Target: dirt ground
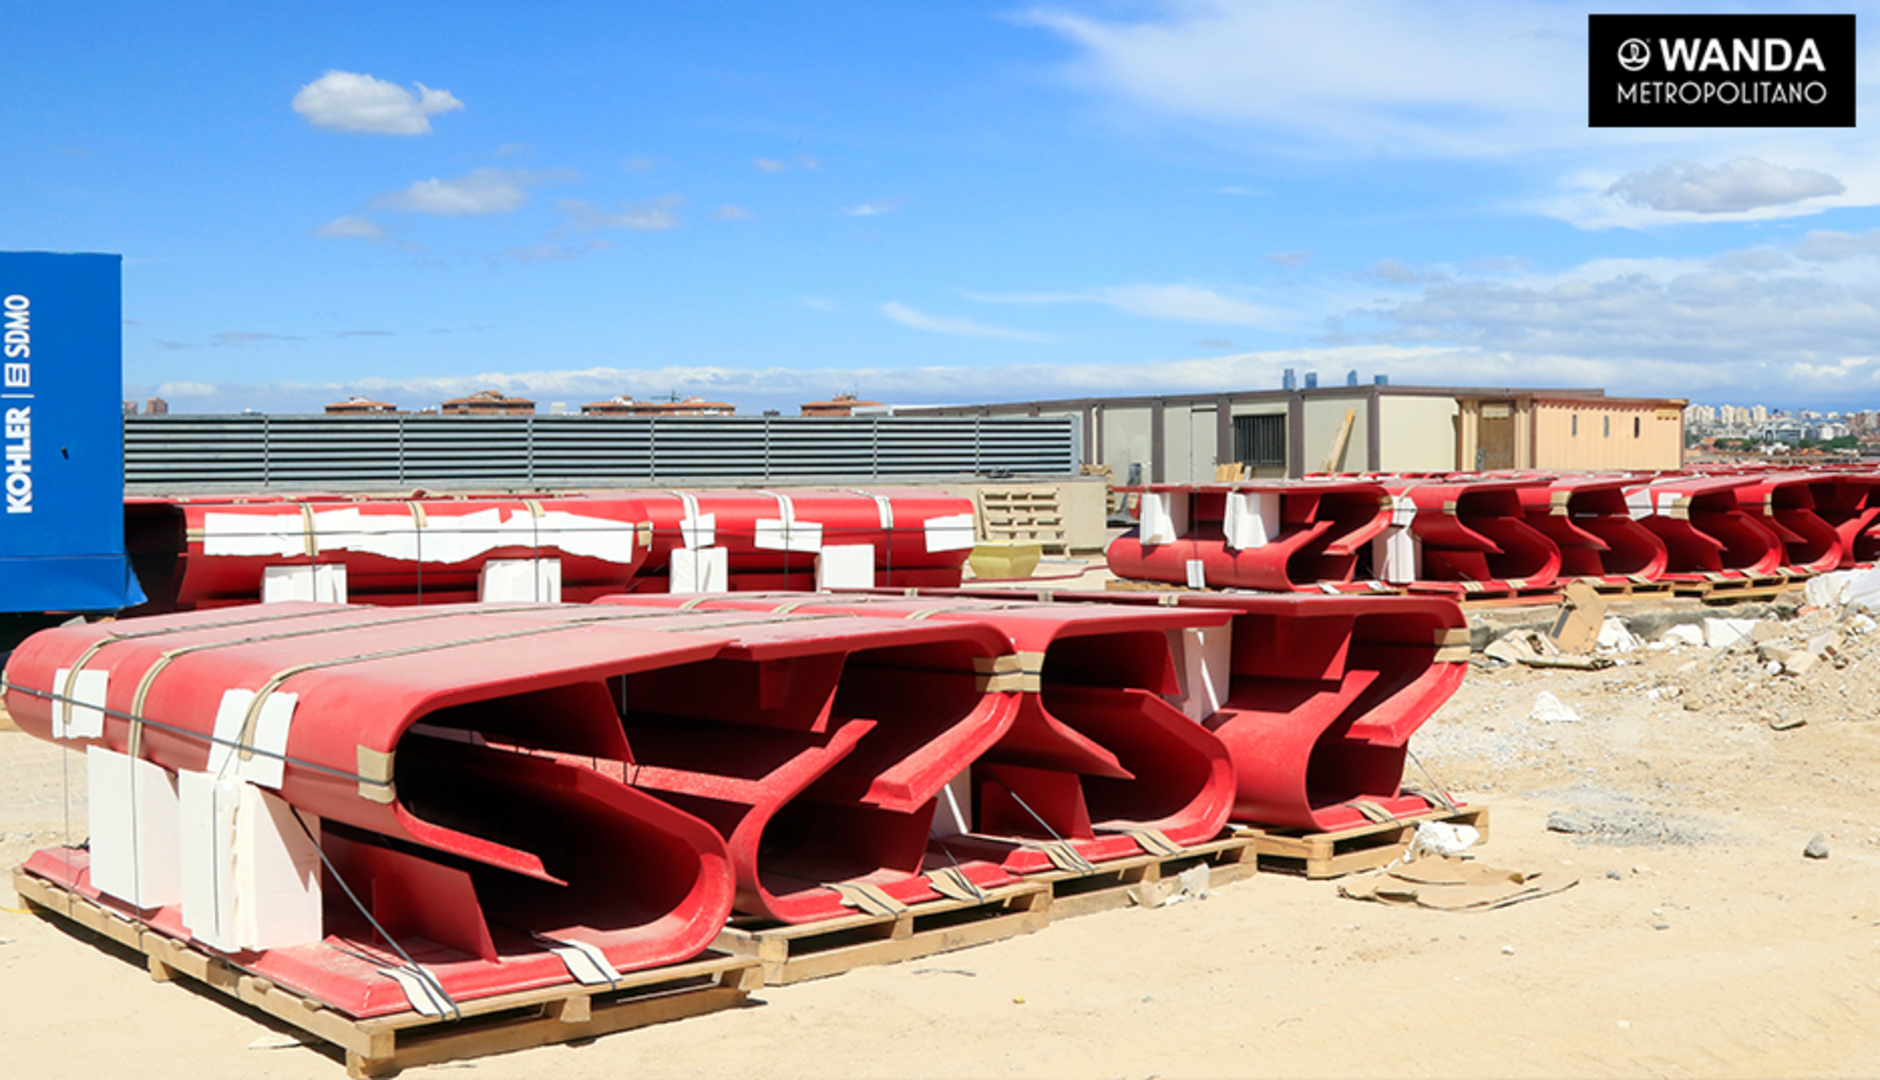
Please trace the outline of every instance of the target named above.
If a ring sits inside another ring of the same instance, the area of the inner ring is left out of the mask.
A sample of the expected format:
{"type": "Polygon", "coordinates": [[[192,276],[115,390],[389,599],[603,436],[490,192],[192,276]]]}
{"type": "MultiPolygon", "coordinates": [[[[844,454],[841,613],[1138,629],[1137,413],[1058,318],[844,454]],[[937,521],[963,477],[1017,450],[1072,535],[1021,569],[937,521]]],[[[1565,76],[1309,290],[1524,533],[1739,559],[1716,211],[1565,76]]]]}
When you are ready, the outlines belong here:
{"type": "MultiPolygon", "coordinates": [[[[1492,805],[1492,837],[1475,852],[1486,863],[1580,882],[1563,894],[1473,915],[1387,907],[1339,898],[1335,884],[1271,874],[1223,887],[1204,901],[1082,917],[1018,940],[755,994],[752,1007],[562,1047],[407,1071],[408,1077],[469,1071],[483,1077],[670,1077],[729,1074],[840,1077],[1465,1076],[1873,1076],[1880,1067],[1880,774],[1880,630],[1846,637],[1838,651],[1802,676],[1770,675],[1752,647],[1636,649],[1602,672],[1480,667],[1412,743],[1421,767],[1462,798],[1492,805]],[[1551,723],[1529,717],[1544,689],[1579,716],[1551,723]],[[1828,857],[1803,857],[1817,835],[1828,857]]],[[[9,888],[0,894],[0,1058],[9,1077],[339,1077],[342,1067],[326,1052],[285,1042],[274,1029],[204,993],[151,982],[140,968],[18,910],[9,888]]],[[[0,732],[0,864],[10,865],[65,836],[63,753],[15,732],[0,732]]],[[[1803,612],[1779,631],[1796,642],[1834,628],[1831,612],[1803,612]]],[[[82,760],[72,758],[73,835],[82,836],[82,760]]],[[[1524,613],[1493,612],[1498,628],[1518,624],[1524,613]]]]}

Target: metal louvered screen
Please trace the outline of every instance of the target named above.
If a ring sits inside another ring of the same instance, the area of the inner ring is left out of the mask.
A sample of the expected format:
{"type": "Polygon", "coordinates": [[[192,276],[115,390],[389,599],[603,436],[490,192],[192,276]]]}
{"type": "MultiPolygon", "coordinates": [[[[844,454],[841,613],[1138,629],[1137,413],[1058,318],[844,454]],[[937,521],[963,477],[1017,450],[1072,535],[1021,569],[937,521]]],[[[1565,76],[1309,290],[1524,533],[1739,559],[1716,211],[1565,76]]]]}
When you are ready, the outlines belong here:
{"type": "Polygon", "coordinates": [[[701,482],[721,484],[1075,474],[1079,463],[1078,433],[1071,417],[691,417],[657,418],[562,416],[445,417],[243,416],[126,417],[124,422],[126,490],[171,492],[212,487],[378,489],[406,487],[493,486],[504,488],[701,482]]]}

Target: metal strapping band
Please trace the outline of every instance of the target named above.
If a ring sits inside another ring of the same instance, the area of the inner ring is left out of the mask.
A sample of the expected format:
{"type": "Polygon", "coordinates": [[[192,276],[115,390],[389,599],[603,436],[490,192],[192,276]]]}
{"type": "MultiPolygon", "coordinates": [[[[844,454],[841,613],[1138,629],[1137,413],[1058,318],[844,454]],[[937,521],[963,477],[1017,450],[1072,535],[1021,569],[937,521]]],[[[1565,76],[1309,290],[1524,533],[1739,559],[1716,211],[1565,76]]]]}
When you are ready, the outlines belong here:
{"type": "Polygon", "coordinates": [[[411,499],[406,504],[412,515],[415,529],[421,529],[426,528],[428,524],[428,517],[426,509],[422,503],[411,499]]]}
{"type": "Polygon", "coordinates": [[[539,501],[534,499],[525,499],[521,502],[529,511],[532,517],[540,519],[545,516],[545,511],[539,501]]]}
{"type": "Polygon", "coordinates": [[[699,605],[713,598],[708,595],[701,595],[683,602],[674,610],[681,611],[692,611],[699,605]]]}
{"type": "Polygon", "coordinates": [[[811,599],[803,599],[785,603],[772,608],[771,612],[775,614],[789,614],[807,605],[818,602],[811,599]]]}

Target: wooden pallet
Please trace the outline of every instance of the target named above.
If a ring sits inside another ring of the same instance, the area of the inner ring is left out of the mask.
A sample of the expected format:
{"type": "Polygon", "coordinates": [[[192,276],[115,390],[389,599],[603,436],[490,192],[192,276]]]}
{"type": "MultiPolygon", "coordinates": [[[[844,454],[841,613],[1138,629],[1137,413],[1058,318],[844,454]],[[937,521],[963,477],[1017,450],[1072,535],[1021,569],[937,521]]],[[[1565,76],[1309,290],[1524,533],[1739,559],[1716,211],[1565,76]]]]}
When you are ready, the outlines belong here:
{"type": "Polygon", "coordinates": [[[42,916],[87,930],[143,955],[152,978],[164,983],[182,976],[268,1014],[312,1038],[343,1049],[349,1078],[387,1076],[409,1067],[479,1057],[588,1038],[735,1007],[762,983],[760,966],[750,958],[711,953],[691,962],[625,974],[616,987],[590,987],[572,983],[459,1003],[462,1019],[442,1020],[413,1012],[357,1020],[246,972],[222,958],[152,930],[67,889],[16,868],[13,883],[17,895],[42,916]]]}
{"type": "Polygon", "coordinates": [[[1773,599],[1792,588],[1799,588],[1812,574],[1785,574],[1753,577],[1720,577],[1699,581],[1682,581],[1674,583],[1674,596],[1699,598],[1705,604],[1717,605],[1773,599]]]}
{"type": "Polygon", "coordinates": [[[1590,576],[1574,579],[1587,585],[1601,595],[1622,598],[1666,595],[1673,593],[1674,583],[1660,580],[1650,581],[1636,581],[1625,579],[1615,579],[1590,576]]]}
{"type": "Polygon", "coordinates": [[[1197,865],[1209,866],[1207,888],[1214,889],[1252,876],[1259,871],[1253,838],[1236,834],[1185,848],[1173,856],[1148,854],[1096,864],[1094,871],[1081,873],[1055,870],[1029,875],[1027,880],[1049,883],[1052,890],[1051,913],[1052,921],[1132,906],[1159,907],[1178,887],[1179,875],[1197,865]]]}
{"type": "Polygon", "coordinates": [[[1067,537],[1056,486],[1027,486],[1023,487],[981,487],[978,492],[979,516],[985,539],[993,541],[1027,541],[1041,543],[1047,552],[1068,552],[1067,537]]]}
{"type": "Polygon", "coordinates": [[[1463,807],[1452,811],[1442,810],[1329,833],[1306,833],[1296,830],[1245,828],[1239,834],[1251,839],[1261,871],[1302,872],[1309,879],[1323,879],[1390,864],[1405,852],[1418,824],[1429,821],[1472,825],[1486,841],[1489,830],[1488,807],[1463,807]]]}
{"type": "Polygon", "coordinates": [[[739,919],[721,932],[713,948],[761,963],[765,985],[785,985],[843,973],[858,967],[896,963],[1010,938],[1043,929],[1049,923],[1052,894],[1048,885],[1029,881],[984,891],[986,897],[980,901],[938,900],[916,905],[892,916],[861,914],[803,925],[790,925],[761,920],[739,919]]]}

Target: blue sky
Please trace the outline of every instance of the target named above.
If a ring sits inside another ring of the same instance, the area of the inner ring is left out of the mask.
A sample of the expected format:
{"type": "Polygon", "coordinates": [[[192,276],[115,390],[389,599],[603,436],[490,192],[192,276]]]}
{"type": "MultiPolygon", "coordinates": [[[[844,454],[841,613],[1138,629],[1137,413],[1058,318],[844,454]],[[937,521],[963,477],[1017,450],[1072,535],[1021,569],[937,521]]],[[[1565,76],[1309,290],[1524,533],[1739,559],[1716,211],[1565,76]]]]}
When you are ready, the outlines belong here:
{"type": "MultiPolygon", "coordinates": [[[[125,255],[125,395],[166,397],[175,411],[308,411],[357,392],[414,408],[489,387],[548,402],[700,394],[755,412],[848,391],[897,404],[1272,388],[1285,367],[1404,383],[1604,387],[1613,392],[1839,409],[1880,407],[1880,161],[1872,133],[1880,55],[1862,49],[1859,130],[1588,130],[1584,3],[927,2],[884,0],[790,4],[6,3],[0,78],[0,250],[113,251],[125,255]]],[[[1691,11],[1857,11],[1872,41],[1871,5],[1692,5],[1691,11]]]]}

